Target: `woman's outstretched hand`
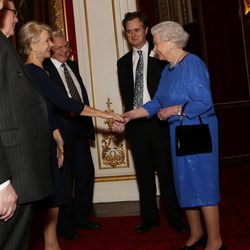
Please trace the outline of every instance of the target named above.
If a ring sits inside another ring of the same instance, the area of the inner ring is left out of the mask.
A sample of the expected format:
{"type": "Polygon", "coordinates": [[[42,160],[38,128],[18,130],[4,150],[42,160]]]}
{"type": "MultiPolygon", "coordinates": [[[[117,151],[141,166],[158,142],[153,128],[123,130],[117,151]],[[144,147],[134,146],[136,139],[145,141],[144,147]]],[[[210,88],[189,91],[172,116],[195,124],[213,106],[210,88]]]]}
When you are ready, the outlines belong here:
{"type": "Polygon", "coordinates": [[[122,121],[120,121],[114,122],[112,126],[112,130],[115,132],[123,132],[126,124],[130,121],[136,119],[146,117],[149,115],[147,111],[142,107],[140,108],[134,109],[124,113],[121,115],[122,119],[122,121]]]}
{"type": "Polygon", "coordinates": [[[107,119],[112,119],[118,122],[123,123],[125,122],[125,119],[122,117],[123,116],[116,113],[110,112],[104,112],[104,114],[102,118],[107,119]]]}

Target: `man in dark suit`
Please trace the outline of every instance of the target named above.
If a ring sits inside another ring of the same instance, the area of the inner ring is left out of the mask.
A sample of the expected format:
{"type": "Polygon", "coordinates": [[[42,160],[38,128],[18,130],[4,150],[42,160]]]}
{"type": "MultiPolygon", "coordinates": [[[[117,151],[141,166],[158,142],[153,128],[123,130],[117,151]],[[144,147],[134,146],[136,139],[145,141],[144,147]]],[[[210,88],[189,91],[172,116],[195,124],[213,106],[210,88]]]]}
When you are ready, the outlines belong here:
{"type": "MultiPolygon", "coordinates": [[[[66,205],[59,208],[58,231],[61,236],[69,240],[77,239],[80,235],[73,229],[76,227],[83,229],[98,229],[101,225],[97,223],[90,221],[89,218],[92,206],[94,181],[94,168],[88,139],[95,140],[95,133],[91,117],[80,117],[56,107],[55,113],[61,134],[65,143],[65,157],[63,170],[67,179],[67,189],[69,201],[66,205]]],[[[58,32],[54,32],[52,36],[52,40],[54,44],[52,48],[52,57],[44,62],[44,67],[53,83],[67,93],[69,97],[77,98],[87,104],[89,104],[87,93],[85,88],[76,63],[68,59],[69,55],[69,46],[64,36],[58,32]],[[74,85],[74,93],[71,92],[72,84],[74,85]],[[70,83],[68,82],[70,77],[70,83]]]]}
{"type": "Polygon", "coordinates": [[[14,34],[14,28],[18,20],[16,16],[16,10],[13,2],[9,0],[0,12],[0,24],[1,28],[0,35],[0,249],[5,250],[24,250],[28,249],[28,243],[32,214],[32,202],[45,198],[52,190],[50,178],[49,163],[49,134],[47,112],[47,106],[37,90],[18,55],[10,43],[7,38],[14,34]]]}
{"type": "MultiPolygon", "coordinates": [[[[177,199],[173,182],[169,140],[169,131],[167,123],[158,120],[156,116],[151,119],[141,119],[133,121],[126,125],[126,137],[129,143],[134,161],[139,191],[140,201],[140,210],[142,219],[142,223],[136,227],[136,232],[147,232],[159,226],[159,214],[157,206],[156,194],[155,171],[157,171],[160,187],[162,202],[169,224],[179,232],[184,232],[187,230],[186,226],[182,221],[180,208],[177,199]]],[[[137,64],[140,60],[140,54],[142,54],[141,78],[143,87],[141,93],[141,105],[151,99],[155,94],[164,64],[157,59],[151,56],[152,52],[153,46],[147,42],[146,37],[148,30],[148,20],[144,13],[136,12],[126,13],[123,23],[125,33],[128,43],[134,48],[117,61],[120,92],[123,102],[125,112],[139,106],[135,104],[136,90],[136,78],[137,64]]]]}

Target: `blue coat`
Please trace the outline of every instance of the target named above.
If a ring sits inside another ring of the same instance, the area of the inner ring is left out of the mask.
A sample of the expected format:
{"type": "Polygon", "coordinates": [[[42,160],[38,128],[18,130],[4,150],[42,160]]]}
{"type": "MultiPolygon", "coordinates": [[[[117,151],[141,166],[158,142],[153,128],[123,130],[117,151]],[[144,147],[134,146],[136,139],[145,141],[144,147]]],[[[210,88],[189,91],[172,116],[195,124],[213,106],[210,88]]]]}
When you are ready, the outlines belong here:
{"type": "Polygon", "coordinates": [[[203,61],[193,54],[189,54],[171,70],[168,64],[163,71],[157,92],[152,100],[143,106],[149,112],[150,116],[154,115],[162,108],[175,105],[182,105],[187,102],[183,124],[199,124],[198,115],[202,117],[203,123],[208,123],[212,139],[213,152],[211,153],[183,156],[176,156],[175,149],[175,128],[180,122],[180,116],[171,116],[168,120],[170,127],[170,136],[172,157],[176,189],[179,202],[182,207],[190,207],[214,205],[218,204],[220,199],[219,194],[218,167],[218,127],[211,95],[209,76],[207,69],[203,61]]]}

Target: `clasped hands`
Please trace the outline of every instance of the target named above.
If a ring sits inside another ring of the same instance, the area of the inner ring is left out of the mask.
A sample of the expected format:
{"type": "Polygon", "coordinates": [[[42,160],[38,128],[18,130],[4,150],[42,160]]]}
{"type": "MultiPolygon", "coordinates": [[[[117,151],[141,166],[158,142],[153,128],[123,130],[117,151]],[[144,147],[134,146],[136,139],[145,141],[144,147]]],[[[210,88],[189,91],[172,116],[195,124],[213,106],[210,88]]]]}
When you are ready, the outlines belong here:
{"type": "Polygon", "coordinates": [[[126,113],[119,115],[121,114],[111,113],[113,117],[110,119],[114,120],[112,121],[112,125],[111,128],[113,132],[117,132],[119,133],[123,132],[125,127],[126,123],[128,123],[130,119],[126,115],[126,113]]]}
{"type": "MultiPolygon", "coordinates": [[[[148,113],[144,108],[139,108],[127,112],[120,115],[120,119],[115,119],[117,120],[113,122],[112,126],[112,130],[115,132],[123,132],[126,124],[131,120],[139,118],[148,117],[149,114],[148,113]]],[[[175,114],[175,106],[169,106],[171,107],[166,107],[162,108],[158,111],[157,115],[160,120],[165,120],[169,118],[171,116],[175,114]]]]}

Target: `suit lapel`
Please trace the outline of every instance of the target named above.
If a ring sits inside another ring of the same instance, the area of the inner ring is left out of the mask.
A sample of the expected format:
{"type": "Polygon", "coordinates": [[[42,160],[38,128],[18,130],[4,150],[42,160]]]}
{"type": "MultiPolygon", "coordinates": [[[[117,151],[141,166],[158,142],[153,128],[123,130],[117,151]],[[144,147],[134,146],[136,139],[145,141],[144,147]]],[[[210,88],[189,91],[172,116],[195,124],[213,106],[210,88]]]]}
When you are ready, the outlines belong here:
{"type": "Polygon", "coordinates": [[[127,77],[125,77],[129,80],[127,82],[128,86],[127,86],[129,91],[133,96],[134,94],[134,81],[133,72],[132,51],[130,51],[127,58],[126,62],[126,66],[125,64],[124,66],[126,70],[127,77]]]}
{"type": "Polygon", "coordinates": [[[49,59],[47,60],[46,61],[46,69],[50,70],[49,71],[49,75],[50,77],[57,86],[67,94],[65,95],[68,95],[62,80],[60,75],[57,69],[50,59],[49,59]]]}
{"type": "Polygon", "coordinates": [[[150,56],[149,56],[153,47],[151,44],[149,44],[148,55],[147,77],[147,86],[150,97],[153,98],[151,97],[155,94],[153,93],[152,92],[152,82],[155,82],[153,81],[152,81],[152,77],[154,77],[154,72],[152,72],[152,69],[151,69],[155,59],[150,56]]]}

